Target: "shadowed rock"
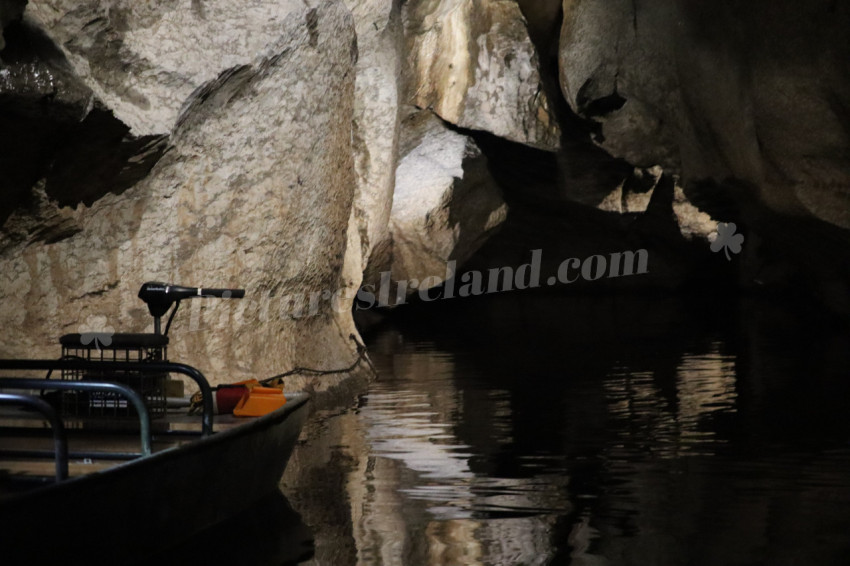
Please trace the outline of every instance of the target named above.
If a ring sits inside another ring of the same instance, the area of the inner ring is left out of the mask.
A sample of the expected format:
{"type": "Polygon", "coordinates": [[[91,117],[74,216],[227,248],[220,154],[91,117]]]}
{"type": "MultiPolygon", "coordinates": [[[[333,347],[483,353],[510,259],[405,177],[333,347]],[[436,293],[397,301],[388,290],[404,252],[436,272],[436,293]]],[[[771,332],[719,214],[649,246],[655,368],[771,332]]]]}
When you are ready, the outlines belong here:
{"type": "Polygon", "coordinates": [[[793,215],[810,214],[834,224],[850,228],[850,80],[847,73],[850,46],[845,37],[850,21],[850,6],[826,0],[802,3],[788,1],[635,3],[630,0],[565,2],[560,50],[561,90],[574,112],[597,123],[596,142],[607,151],[639,167],[661,166],[669,173],[680,175],[685,186],[696,180],[733,178],[759,187],[763,201],[773,210],[793,215]]]}
{"type": "MultiPolygon", "coordinates": [[[[145,176],[161,156],[165,148],[165,136],[136,136],[93,96],[92,92],[75,73],[61,51],[46,34],[29,20],[13,23],[7,28],[5,49],[0,54],[0,103],[4,109],[0,118],[4,135],[0,139],[0,189],[6,197],[0,207],[0,224],[21,206],[31,209],[37,198],[30,191],[39,182],[47,196],[61,206],[89,205],[107,193],[119,194],[145,176]]],[[[5,229],[7,237],[15,238],[21,224],[37,223],[38,219],[19,220],[5,229]]]]}
{"type": "MultiPolygon", "coordinates": [[[[445,279],[447,262],[454,259],[459,266],[470,257],[505,219],[508,212],[499,189],[488,171],[486,159],[472,139],[449,129],[429,111],[418,111],[410,115],[402,125],[401,157],[396,174],[394,200],[389,226],[390,238],[379,247],[384,255],[374,258],[365,280],[376,285],[381,271],[390,271],[394,281],[416,280],[420,283],[430,277],[424,288],[437,286],[445,279]]],[[[408,288],[408,293],[416,293],[417,288],[408,288]]]]}

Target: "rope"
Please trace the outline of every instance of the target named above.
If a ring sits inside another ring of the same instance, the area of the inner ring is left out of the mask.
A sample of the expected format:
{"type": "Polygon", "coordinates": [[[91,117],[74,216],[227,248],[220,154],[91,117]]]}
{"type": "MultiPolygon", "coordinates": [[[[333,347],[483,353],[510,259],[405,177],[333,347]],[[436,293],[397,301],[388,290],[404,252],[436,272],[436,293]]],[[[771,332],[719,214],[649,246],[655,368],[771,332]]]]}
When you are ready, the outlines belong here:
{"type": "Polygon", "coordinates": [[[348,337],[356,343],[358,357],[350,366],[343,368],[328,370],[323,370],[298,366],[288,371],[268,378],[260,381],[260,385],[268,385],[291,375],[300,374],[325,375],[347,373],[353,370],[365,360],[374,373],[376,371],[374,366],[368,356],[366,346],[361,342],[357,338],[353,333],[348,337]]]}
{"type": "MultiPolygon", "coordinates": [[[[356,360],[349,366],[344,368],[329,370],[322,370],[298,366],[286,372],[270,377],[259,382],[263,386],[272,386],[281,384],[276,382],[281,382],[285,377],[296,374],[305,373],[313,375],[323,375],[345,373],[352,371],[361,363],[365,360],[369,365],[373,372],[376,372],[375,368],[368,356],[366,346],[360,342],[353,333],[348,336],[356,343],[358,356],[356,360]]],[[[203,394],[199,391],[190,398],[189,415],[194,414],[199,411],[203,405],[203,394]]],[[[229,387],[243,387],[226,384],[221,384],[213,388],[213,390],[229,387]]]]}

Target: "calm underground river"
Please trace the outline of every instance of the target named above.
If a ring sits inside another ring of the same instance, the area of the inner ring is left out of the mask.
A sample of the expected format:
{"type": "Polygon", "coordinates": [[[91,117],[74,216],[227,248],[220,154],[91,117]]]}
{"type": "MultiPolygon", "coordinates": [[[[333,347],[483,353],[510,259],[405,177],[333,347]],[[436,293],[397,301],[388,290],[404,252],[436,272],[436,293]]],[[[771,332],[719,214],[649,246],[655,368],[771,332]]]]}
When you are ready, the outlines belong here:
{"type": "Polygon", "coordinates": [[[311,421],[311,439],[296,448],[297,477],[285,476],[282,490],[313,536],[311,564],[417,565],[421,564],[730,565],[844,565],[850,550],[850,338],[807,313],[792,313],[777,305],[669,298],[570,298],[508,293],[484,299],[459,302],[442,309],[414,310],[365,336],[380,377],[347,409],[318,412],[311,421]]]}

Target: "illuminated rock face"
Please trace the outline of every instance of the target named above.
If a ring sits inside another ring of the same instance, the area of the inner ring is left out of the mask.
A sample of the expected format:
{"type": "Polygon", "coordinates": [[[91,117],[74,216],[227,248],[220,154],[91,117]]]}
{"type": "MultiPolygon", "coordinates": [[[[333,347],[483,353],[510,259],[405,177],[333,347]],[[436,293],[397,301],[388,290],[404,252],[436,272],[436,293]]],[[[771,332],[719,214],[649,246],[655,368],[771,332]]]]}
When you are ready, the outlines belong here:
{"type": "Polygon", "coordinates": [[[357,288],[380,243],[388,239],[388,225],[395,185],[395,174],[398,158],[400,110],[404,95],[400,77],[403,63],[402,48],[403,35],[400,23],[400,10],[397,3],[380,0],[347,0],[346,4],[352,12],[356,27],[358,52],[352,133],[356,187],[349,232],[349,244],[347,248],[345,278],[347,288],[357,288]]]}
{"type": "MultiPolygon", "coordinates": [[[[117,330],[142,330],[146,317],[134,293],[145,279],[246,287],[250,293],[242,303],[192,305],[184,315],[192,332],[174,339],[173,354],[234,377],[296,366],[341,367],[351,362],[353,322],[337,291],[349,293],[388,269],[396,280],[445,275],[445,262],[463,263],[504,222],[507,209],[491,172],[503,161],[500,187],[512,176],[519,195],[545,211],[549,205],[580,202],[619,215],[647,215],[659,179],[676,179],[660,221],[676,220],[678,231],[646,230],[660,242],[686,237],[705,247],[719,219],[715,195],[695,193],[695,182],[735,180],[739,195],[763,208],[745,218],[755,241],[779,242],[782,269],[772,269],[745,243],[743,278],[766,282],[771,271],[783,280],[787,262],[825,282],[821,296],[844,296],[850,274],[827,269],[847,238],[805,222],[850,228],[847,44],[843,39],[850,11],[838,1],[710,4],[566,1],[558,40],[544,46],[540,38],[558,33],[549,22],[559,11],[548,1],[454,0],[294,2],[168,0],[154,4],[123,0],[106,4],[92,0],[1,1],[0,114],[0,321],[14,330],[0,344],[2,355],[53,355],[56,336],[77,329],[95,315],[117,330]],[[798,218],[815,236],[789,238],[788,218],[798,218]],[[810,254],[815,239],[824,258],[810,254]],[[542,65],[529,31],[546,59],[542,65]],[[544,175],[534,163],[551,163],[544,175]]],[[[581,241],[596,249],[605,236],[581,233],[581,241]]],[[[672,265],[691,252],[672,251],[672,265]]]]}
{"type": "MultiPolygon", "coordinates": [[[[351,364],[353,324],[347,311],[335,308],[322,292],[333,293],[339,286],[354,189],[351,142],[356,52],[354,22],[342,2],[324,2],[312,8],[301,3],[170,2],[151,8],[133,2],[117,3],[105,13],[100,2],[30,3],[25,17],[57,43],[78,80],[93,93],[93,103],[125,128],[125,140],[161,137],[166,145],[148,174],[118,195],[109,193],[72,208],[61,208],[45,194],[44,181],[36,181],[32,206],[16,210],[5,227],[0,294],[3,326],[17,329],[2,340],[2,356],[57,355],[59,334],[76,331],[89,320],[104,320],[114,330],[142,331],[149,320],[135,294],[141,281],[160,280],[193,285],[245,287],[249,292],[242,302],[190,302],[176,318],[171,356],[203,367],[214,381],[231,381],[247,375],[264,375],[297,365],[336,368],[351,364]],[[316,308],[297,312],[288,301],[306,300],[317,292],[316,308]],[[44,225],[53,226],[50,237],[39,236],[44,225]]],[[[141,156],[130,154],[127,169],[141,156]]]]}
{"type": "Polygon", "coordinates": [[[486,159],[469,135],[450,129],[454,126],[487,132],[506,139],[553,151],[558,147],[560,132],[541,87],[537,57],[518,7],[514,2],[406,2],[400,10],[393,4],[366,0],[348,2],[358,24],[358,64],[355,135],[358,191],[355,201],[355,224],[349,229],[362,251],[359,260],[350,249],[346,264],[363,266],[353,274],[365,272],[364,283],[377,285],[381,272],[390,271],[393,280],[428,279],[427,288],[438,283],[446,274],[446,263],[453,260],[461,265],[504,220],[508,209],[487,169],[486,159]]]}
{"type": "Polygon", "coordinates": [[[525,20],[517,3],[511,0],[416,0],[405,3],[404,12],[407,64],[405,69],[411,102],[421,108],[429,108],[446,121],[461,127],[487,131],[506,139],[554,151],[559,145],[559,129],[541,85],[537,53],[529,38],[525,20]]]}
{"type": "MultiPolygon", "coordinates": [[[[16,7],[4,2],[1,96],[10,103],[4,117],[3,164],[0,248],[2,276],[0,320],[17,330],[2,341],[3,356],[55,355],[58,335],[97,325],[116,331],[149,330],[149,318],[135,295],[141,281],[159,280],[198,285],[246,287],[246,300],[228,303],[189,302],[176,320],[171,356],[204,366],[216,382],[298,366],[335,368],[350,365],[355,330],[340,291],[357,289],[365,269],[398,269],[419,275],[431,268],[431,255],[399,248],[407,263],[382,263],[388,242],[422,238],[427,252],[436,250],[436,260],[467,257],[504,218],[506,209],[492,180],[486,178],[486,162],[470,138],[452,131],[426,111],[431,130],[427,135],[402,124],[402,109],[418,86],[405,83],[405,33],[412,22],[403,19],[400,5],[367,0],[316,4],[250,2],[246,3],[174,1],[152,5],[51,0],[16,7]],[[408,155],[442,151],[431,135],[459,142],[448,147],[452,162],[449,176],[425,187],[405,173],[415,159],[408,155]],[[399,178],[398,200],[403,221],[389,221],[399,178]],[[402,140],[402,129],[425,140],[419,149],[402,140]]],[[[469,84],[469,110],[488,96],[496,112],[477,126],[468,110],[458,124],[518,136],[526,143],[551,145],[553,126],[538,127],[537,118],[549,119],[536,92],[510,93],[499,99],[481,93],[496,86],[486,77],[469,84]],[[514,120],[520,106],[531,111],[503,129],[499,121],[514,120]]],[[[503,7],[491,12],[483,49],[518,50],[514,76],[537,88],[533,56],[519,13],[503,7]]],[[[492,58],[471,64],[485,74],[499,71],[492,58]]]]}
{"type": "MultiPolygon", "coordinates": [[[[233,304],[188,304],[174,329],[188,325],[190,332],[173,340],[172,356],[203,364],[214,372],[257,373],[294,365],[337,367],[350,363],[353,324],[338,291],[358,288],[364,270],[399,269],[408,274],[430,273],[433,260],[465,259],[504,218],[506,209],[492,180],[482,183],[487,164],[471,139],[450,131],[432,115],[429,123],[444,137],[459,141],[449,176],[424,188],[405,175],[413,159],[401,154],[402,107],[420,86],[404,83],[406,31],[411,22],[403,19],[399,5],[367,0],[306,6],[301,3],[166,2],[155,7],[129,2],[103,3],[55,0],[29,3],[22,22],[10,24],[11,44],[4,50],[0,94],[13,101],[14,112],[4,117],[15,134],[5,138],[3,190],[7,198],[2,207],[3,319],[20,330],[3,342],[4,355],[52,355],[57,335],[95,321],[116,330],[143,330],[148,321],[134,293],[141,282],[151,280],[248,288],[247,299],[233,304]],[[423,239],[426,254],[400,246],[407,263],[383,263],[387,242],[423,239]],[[389,222],[398,178],[402,221],[389,222]]],[[[535,89],[491,97],[495,82],[483,75],[468,87],[468,111],[487,97],[495,113],[455,115],[459,124],[519,137],[526,143],[552,145],[555,126],[538,127],[537,119],[550,120],[535,89]]],[[[481,51],[518,52],[513,78],[537,87],[533,52],[517,9],[489,9],[488,29],[467,39],[489,38],[481,51]]],[[[472,63],[482,73],[499,74],[493,58],[472,63]]],[[[3,24],[20,20],[20,11],[4,13],[3,24]]],[[[427,143],[417,153],[443,149],[427,143]]]]}
{"type": "Polygon", "coordinates": [[[508,208],[495,181],[488,171],[486,158],[471,138],[449,129],[429,111],[420,111],[407,116],[402,125],[402,152],[396,173],[394,201],[389,224],[389,237],[382,247],[388,253],[384,264],[375,263],[369,283],[375,283],[375,270],[389,270],[394,281],[416,280],[415,287],[407,289],[409,294],[441,284],[446,279],[447,265],[451,260],[462,266],[504,220],[508,208]]]}

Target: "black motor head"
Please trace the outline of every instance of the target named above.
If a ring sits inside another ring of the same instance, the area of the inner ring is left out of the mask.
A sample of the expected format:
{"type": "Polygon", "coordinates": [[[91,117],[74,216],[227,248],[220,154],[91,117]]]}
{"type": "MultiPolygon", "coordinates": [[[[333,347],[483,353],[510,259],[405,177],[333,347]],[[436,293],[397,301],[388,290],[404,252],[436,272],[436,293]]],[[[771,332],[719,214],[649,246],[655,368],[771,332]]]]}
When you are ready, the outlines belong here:
{"type": "Polygon", "coordinates": [[[137,296],[147,304],[150,314],[155,317],[162,317],[174,303],[182,298],[175,290],[179,289],[184,290],[189,290],[189,288],[181,287],[177,287],[166,283],[156,282],[146,282],[141,287],[137,296]]]}
{"type": "Polygon", "coordinates": [[[158,282],[146,282],[141,287],[138,295],[147,305],[152,316],[157,317],[163,316],[174,303],[181,300],[196,297],[243,298],[245,293],[244,289],[224,289],[188,287],[158,282]]]}

